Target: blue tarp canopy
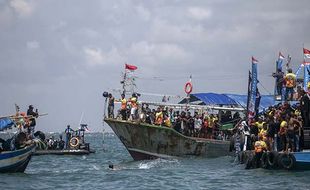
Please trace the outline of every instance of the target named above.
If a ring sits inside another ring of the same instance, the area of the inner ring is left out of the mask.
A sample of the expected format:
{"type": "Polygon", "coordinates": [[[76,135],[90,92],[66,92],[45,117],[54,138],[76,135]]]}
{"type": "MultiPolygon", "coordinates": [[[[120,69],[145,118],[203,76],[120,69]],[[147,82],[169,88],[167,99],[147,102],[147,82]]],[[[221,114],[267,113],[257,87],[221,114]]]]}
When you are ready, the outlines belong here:
{"type": "Polygon", "coordinates": [[[9,118],[1,118],[0,121],[0,131],[2,131],[9,128],[13,125],[14,125],[13,121],[9,118]]]}
{"type": "MultiPolygon", "coordinates": [[[[227,94],[207,93],[194,93],[196,94],[191,94],[190,97],[189,102],[194,104],[205,105],[233,106],[241,107],[246,108],[247,102],[247,95],[231,94],[227,94]]],[[[270,95],[262,95],[261,97],[260,106],[259,110],[262,111],[270,106],[274,105],[276,104],[274,98],[274,96],[270,95]]],[[[187,99],[183,99],[180,103],[182,104],[186,103],[187,99]]]]}

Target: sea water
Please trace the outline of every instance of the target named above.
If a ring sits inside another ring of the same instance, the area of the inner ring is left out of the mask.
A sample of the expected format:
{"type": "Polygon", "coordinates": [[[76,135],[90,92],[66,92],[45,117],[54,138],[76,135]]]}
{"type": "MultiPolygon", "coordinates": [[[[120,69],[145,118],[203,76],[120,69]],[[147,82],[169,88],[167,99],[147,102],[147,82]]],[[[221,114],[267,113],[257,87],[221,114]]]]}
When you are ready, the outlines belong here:
{"type": "Polygon", "coordinates": [[[274,171],[261,169],[245,170],[243,165],[238,165],[234,163],[234,159],[230,157],[222,157],[213,159],[194,157],[186,158],[162,159],[139,161],[134,161],[116,136],[110,134],[104,136],[104,144],[102,134],[98,133],[86,134],[86,141],[90,143],[92,148],[96,150],[95,154],[79,156],[67,156],[52,155],[34,156],[26,169],[25,173],[9,174],[0,174],[0,190],[17,189],[92,189],[230,189],[228,190],[238,189],[310,189],[309,180],[310,171],[301,171],[297,172],[282,170],[274,171]],[[108,168],[110,164],[114,164],[114,170],[108,168]]]}

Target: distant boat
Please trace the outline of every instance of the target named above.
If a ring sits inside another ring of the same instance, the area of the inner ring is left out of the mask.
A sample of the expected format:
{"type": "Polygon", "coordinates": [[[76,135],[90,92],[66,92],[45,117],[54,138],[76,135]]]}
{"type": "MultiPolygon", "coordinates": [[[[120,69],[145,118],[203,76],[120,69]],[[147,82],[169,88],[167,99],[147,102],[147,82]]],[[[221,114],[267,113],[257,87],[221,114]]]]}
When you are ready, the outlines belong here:
{"type": "Polygon", "coordinates": [[[104,120],[112,129],[124,145],[134,160],[140,160],[160,158],[180,157],[189,156],[217,157],[230,155],[233,153],[229,151],[230,147],[230,141],[217,140],[191,137],[185,136],[174,129],[162,126],[151,125],[144,123],[121,120],[109,118],[105,118],[104,120]]]}
{"type": "Polygon", "coordinates": [[[26,146],[25,148],[13,151],[6,151],[0,152],[0,173],[24,172],[30,160],[31,160],[32,154],[35,150],[35,145],[29,145],[31,146],[26,146]]]}

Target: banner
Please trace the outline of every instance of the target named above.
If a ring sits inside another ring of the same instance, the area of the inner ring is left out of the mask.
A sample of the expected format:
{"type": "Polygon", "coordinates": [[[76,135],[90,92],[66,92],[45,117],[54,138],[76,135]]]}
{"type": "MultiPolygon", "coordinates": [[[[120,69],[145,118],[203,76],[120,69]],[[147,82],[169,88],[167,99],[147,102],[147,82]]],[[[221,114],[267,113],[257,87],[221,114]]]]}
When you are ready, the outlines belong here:
{"type": "Polygon", "coordinates": [[[247,108],[246,106],[247,112],[248,112],[246,116],[247,118],[249,115],[249,111],[248,113],[249,110],[250,95],[251,91],[251,85],[252,81],[251,74],[252,76],[251,71],[249,71],[248,80],[248,86],[247,101],[247,108]]]}
{"type": "Polygon", "coordinates": [[[257,65],[258,61],[253,57],[252,58],[252,65],[251,88],[249,99],[248,114],[248,118],[250,119],[254,118],[256,114],[255,111],[255,106],[257,91],[257,65]]]}
{"type": "Polygon", "coordinates": [[[309,62],[305,62],[304,65],[304,90],[307,91],[308,87],[308,83],[310,83],[310,64],[309,62]]]}

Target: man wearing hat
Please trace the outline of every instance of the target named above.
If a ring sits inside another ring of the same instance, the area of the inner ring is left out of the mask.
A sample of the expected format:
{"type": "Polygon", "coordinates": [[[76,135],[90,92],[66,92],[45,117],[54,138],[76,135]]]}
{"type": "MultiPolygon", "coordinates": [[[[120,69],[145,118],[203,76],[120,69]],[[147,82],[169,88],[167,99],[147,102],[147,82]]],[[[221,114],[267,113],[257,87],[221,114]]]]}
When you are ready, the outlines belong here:
{"type": "Polygon", "coordinates": [[[39,117],[38,116],[38,112],[37,108],[35,112],[34,113],[34,109],[33,105],[29,105],[29,107],[27,111],[27,116],[29,117],[30,115],[30,120],[29,118],[30,123],[28,128],[28,132],[32,137],[35,129],[36,123],[35,118],[39,117]]]}

